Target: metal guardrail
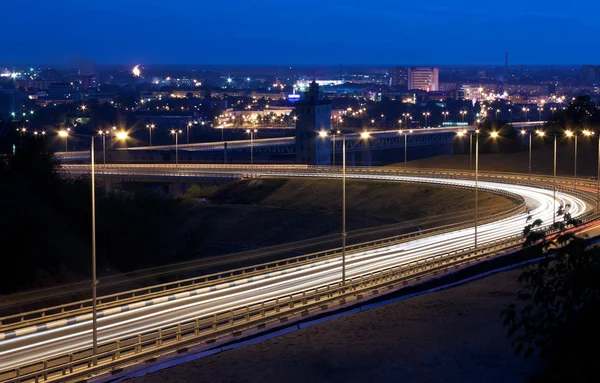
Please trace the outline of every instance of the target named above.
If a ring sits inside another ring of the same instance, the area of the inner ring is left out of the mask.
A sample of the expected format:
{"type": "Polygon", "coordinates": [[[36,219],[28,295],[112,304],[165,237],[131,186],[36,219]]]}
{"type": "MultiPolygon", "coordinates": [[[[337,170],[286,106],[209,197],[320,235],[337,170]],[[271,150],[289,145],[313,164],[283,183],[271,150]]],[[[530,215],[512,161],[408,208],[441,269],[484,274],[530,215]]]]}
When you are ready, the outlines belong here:
{"type": "MultiPolygon", "coordinates": [[[[90,350],[83,350],[0,372],[0,382],[13,382],[46,381],[53,382],[86,378],[92,375],[106,372],[156,356],[181,350],[186,351],[187,347],[213,344],[219,339],[240,336],[243,330],[254,328],[261,329],[269,325],[285,322],[296,316],[305,316],[312,312],[328,309],[330,305],[343,305],[363,299],[367,294],[378,294],[380,288],[403,281],[407,283],[410,278],[438,270],[443,270],[487,257],[500,251],[506,251],[523,243],[524,239],[521,233],[501,240],[490,241],[475,248],[469,247],[391,267],[348,279],[344,285],[340,282],[331,283],[288,295],[224,311],[117,340],[101,344],[97,356],[92,356],[90,350]]],[[[547,226],[539,230],[547,236],[556,233],[557,229],[547,226]]],[[[584,220],[589,221],[598,218],[598,214],[585,214],[584,220]]]]}
{"type": "MultiPolygon", "coordinates": [[[[176,293],[182,290],[197,288],[216,281],[220,283],[243,276],[247,277],[267,271],[273,271],[338,256],[342,253],[342,247],[266,263],[188,279],[141,288],[99,297],[97,301],[99,310],[129,303],[133,300],[137,301],[142,299],[176,293]]],[[[91,299],[89,299],[32,311],[0,317],[0,332],[5,332],[17,328],[34,325],[38,320],[48,321],[81,314],[88,311],[91,307],[91,299]]],[[[439,226],[432,228],[347,246],[345,250],[349,253],[402,243],[417,237],[422,238],[445,233],[470,227],[474,225],[474,219],[463,222],[439,226]]],[[[519,204],[510,209],[487,216],[478,220],[479,224],[483,224],[506,218],[524,212],[526,208],[524,200],[516,194],[501,190],[485,188],[480,188],[480,190],[504,196],[513,200],[519,204]]],[[[430,181],[426,183],[438,184],[448,187],[464,189],[472,189],[468,186],[456,185],[448,185],[442,182],[430,181]]]]}
{"type": "MultiPolygon", "coordinates": [[[[127,303],[133,300],[138,300],[151,297],[173,293],[181,290],[194,287],[214,281],[221,281],[225,278],[234,278],[240,275],[252,275],[267,270],[274,270],[288,267],[306,262],[312,262],[318,259],[324,259],[337,256],[341,252],[341,248],[330,250],[259,265],[254,267],[238,269],[197,278],[127,291],[98,298],[98,303],[102,308],[106,304],[106,308],[127,303]]],[[[64,317],[80,314],[88,310],[92,300],[86,300],[35,311],[7,316],[0,318],[0,331],[4,331],[33,324],[38,319],[48,320],[50,319],[57,320],[64,317]]],[[[354,245],[346,247],[348,252],[358,251],[385,245],[400,243],[417,235],[424,237],[436,234],[440,234],[472,226],[474,222],[469,222],[442,226],[414,233],[410,233],[354,245]]],[[[524,211],[524,204],[507,211],[495,214],[479,221],[482,224],[506,217],[524,211]]],[[[568,188],[556,187],[560,191],[575,194],[589,202],[593,202],[589,196],[585,193],[576,192],[568,188]]],[[[503,195],[515,199],[521,198],[514,194],[493,189],[481,188],[482,191],[487,191],[503,195]]],[[[467,186],[452,185],[450,186],[471,189],[467,186]]],[[[428,181],[429,183],[447,185],[433,181],[428,181]]],[[[533,186],[540,187],[538,183],[532,183],[533,186]]]]}

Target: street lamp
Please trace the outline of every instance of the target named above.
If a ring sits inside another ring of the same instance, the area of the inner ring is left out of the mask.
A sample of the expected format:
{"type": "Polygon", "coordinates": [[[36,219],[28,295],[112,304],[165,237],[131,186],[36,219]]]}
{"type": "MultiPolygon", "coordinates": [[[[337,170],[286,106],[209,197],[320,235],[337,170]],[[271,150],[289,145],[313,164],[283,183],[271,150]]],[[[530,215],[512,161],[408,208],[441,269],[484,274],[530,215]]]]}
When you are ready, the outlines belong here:
{"type": "Polygon", "coordinates": [[[257,129],[247,129],[245,133],[250,134],[251,152],[251,164],[253,164],[253,141],[255,136],[258,131],[257,129]]]}
{"type": "Polygon", "coordinates": [[[332,147],[332,166],[335,166],[336,152],[335,154],[336,148],[336,144],[335,139],[336,141],[336,135],[338,135],[342,132],[339,130],[334,130],[332,134],[333,141],[332,142],[333,146],[332,147]]]}
{"type": "Polygon", "coordinates": [[[173,129],[170,132],[171,134],[175,136],[175,140],[176,156],[176,165],[178,165],[178,137],[182,132],[182,130],[181,129],[177,130],[173,129]]]}
{"type": "Polygon", "coordinates": [[[152,146],[152,129],[156,128],[155,127],[155,124],[147,124],[146,127],[149,131],[149,145],[152,146]]]}
{"type": "Polygon", "coordinates": [[[103,150],[103,163],[105,166],[106,162],[106,146],[105,139],[107,134],[109,134],[109,133],[108,129],[107,131],[100,130],[99,129],[98,134],[102,136],[103,150]]]}
{"type": "Polygon", "coordinates": [[[495,115],[496,119],[497,121],[498,119],[498,114],[500,113],[500,109],[496,109],[495,115]]]}
{"type": "Polygon", "coordinates": [[[528,121],[528,113],[530,109],[528,108],[523,107],[522,109],[524,116],[526,120],[527,123],[528,121]]]}
{"type": "Polygon", "coordinates": [[[425,118],[425,128],[427,127],[428,123],[428,117],[432,114],[429,112],[424,112],[423,115],[425,118]]]}
{"type": "MultiPolygon", "coordinates": [[[[399,130],[399,134],[404,134],[404,166],[406,169],[407,165],[407,132],[402,130],[399,130]]],[[[413,129],[409,130],[409,133],[413,133],[413,129]]]]}
{"type": "Polygon", "coordinates": [[[385,128],[385,115],[383,114],[381,114],[381,118],[383,119],[383,124],[382,129],[385,128]]]}
{"type": "MultiPolygon", "coordinates": [[[[574,139],[574,169],[573,182],[574,188],[576,191],[577,187],[577,165],[578,143],[578,135],[576,131],[572,131],[569,130],[565,131],[565,135],[569,138],[573,137],[574,139]]],[[[584,136],[589,137],[593,135],[594,134],[593,132],[586,129],[586,130],[581,131],[584,136]]]]}
{"type": "Polygon", "coordinates": [[[64,138],[65,138],[65,152],[68,152],[68,139],[70,132],[70,128],[65,129],[59,131],[58,133],[59,137],[64,138]]]}
{"type": "Polygon", "coordinates": [[[444,117],[444,121],[447,122],[447,118],[449,114],[449,112],[447,111],[443,111],[442,114],[444,117]]]}
{"type": "Polygon", "coordinates": [[[465,120],[465,117],[467,113],[467,111],[463,110],[462,110],[458,113],[460,113],[462,118],[462,122],[466,121],[465,120]]]}
{"type": "Polygon", "coordinates": [[[187,144],[191,143],[190,142],[190,137],[189,130],[192,125],[192,122],[188,122],[186,128],[186,134],[187,144]]]}
{"type": "MultiPolygon", "coordinates": [[[[97,277],[96,248],[96,211],[95,188],[95,154],[94,150],[95,136],[76,134],[75,135],[90,138],[91,183],[92,234],[92,346],[93,366],[97,365],[97,361],[96,357],[97,353],[97,287],[98,282],[97,277]]],[[[67,138],[69,134],[68,130],[62,130],[58,132],[58,136],[67,138]]],[[[120,132],[117,136],[118,139],[127,139],[127,132],[120,132]]]]}

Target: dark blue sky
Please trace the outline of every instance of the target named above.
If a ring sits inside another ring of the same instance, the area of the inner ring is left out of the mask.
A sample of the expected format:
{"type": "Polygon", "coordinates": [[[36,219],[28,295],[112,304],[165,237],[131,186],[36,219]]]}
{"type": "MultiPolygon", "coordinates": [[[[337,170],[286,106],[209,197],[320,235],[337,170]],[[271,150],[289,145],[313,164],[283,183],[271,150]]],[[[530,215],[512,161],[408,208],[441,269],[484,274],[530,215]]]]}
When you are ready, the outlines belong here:
{"type": "Polygon", "coordinates": [[[69,64],[88,61],[103,64],[293,64],[300,65],[329,64],[503,64],[505,50],[509,52],[511,64],[563,64],[600,63],[600,32],[597,21],[600,10],[600,1],[516,0],[485,1],[477,0],[442,1],[360,0],[223,0],[219,1],[201,0],[3,0],[0,27],[0,61],[5,64],[34,63],[69,64]]]}

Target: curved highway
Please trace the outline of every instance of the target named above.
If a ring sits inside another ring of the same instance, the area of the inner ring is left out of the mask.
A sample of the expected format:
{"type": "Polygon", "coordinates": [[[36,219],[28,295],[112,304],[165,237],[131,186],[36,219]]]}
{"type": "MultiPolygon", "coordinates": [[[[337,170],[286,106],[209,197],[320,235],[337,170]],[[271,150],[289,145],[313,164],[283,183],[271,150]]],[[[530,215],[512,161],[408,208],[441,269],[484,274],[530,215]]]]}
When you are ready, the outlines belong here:
{"type": "MultiPolygon", "coordinates": [[[[235,282],[197,289],[193,295],[146,305],[140,301],[139,308],[124,311],[108,309],[98,318],[99,344],[202,316],[235,308],[338,281],[341,277],[341,259],[334,258],[248,278],[241,278],[235,282]]],[[[89,314],[85,314],[70,325],[47,323],[45,327],[50,329],[35,332],[24,330],[11,334],[0,334],[0,346],[0,371],[91,347],[91,320],[89,314]]],[[[474,244],[474,228],[468,228],[448,233],[419,238],[403,243],[377,249],[352,253],[347,256],[347,276],[353,277],[470,246],[474,244]]],[[[551,223],[553,215],[553,192],[545,189],[491,182],[479,182],[480,186],[488,189],[503,190],[520,195],[524,198],[530,210],[529,214],[519,214],[499,221],[480,225],[478,231],[478,244],[520,233],[526,224],[528,215],[535,219],[540,219],[546,224],[551,223]]],[[[556,192],[556,206],[570,204],[570,213],[576,217],[593,208],[580,199],[561,192],[556,192]]],[[[440,179],[391,175],[348,174],[347,178],[357,178],[412,182],[440,182],[440,179]]],[[[449,185],[473,187],[475,182],[468,180],[444,180],[449,185]]],[[[280,172],[281,176],[307,176],[314,177],[316,173],[280,172]]]]}

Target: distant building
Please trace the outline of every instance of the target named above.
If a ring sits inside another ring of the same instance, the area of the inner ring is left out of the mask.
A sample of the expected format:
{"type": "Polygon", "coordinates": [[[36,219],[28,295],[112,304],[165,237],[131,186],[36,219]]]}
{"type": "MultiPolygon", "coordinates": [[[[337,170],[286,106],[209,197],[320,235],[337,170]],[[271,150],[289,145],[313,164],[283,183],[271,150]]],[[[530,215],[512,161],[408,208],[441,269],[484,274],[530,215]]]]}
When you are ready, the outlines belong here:
{"type": "Polygon", "coordinates": [[[392,86],[396,86],[405,85],[407,81],[407,73],[405,68],[399,67],[395,67],[392,69],[391,78],[392,79],[391,84],[392,86]]]}
{"type": "Polygon", "coordinates": [[[321,165],[329,165],[331,161],[331,149],[328,135],[325,137],[320,137],[320,132],[329,132],[330,128],[332,111],[330,102],[324,98],[322,93],[319,92],[319,86],[315,81],[309,85],[309,90],[305,92],[301,100],[296,103],[296,161],[298,164],[321,165]]]}
{"type": "Polygon", "coordinates": [[[18,89],[0,89],[0,119],[13,119],[17,116],[21,116],[22,112],[21,93],[18,89]]]}
{"type": "Polygon", "coordinates": [[[585,65],[581,67],[582,76],[584,81],[589,82],[595,82],[600,79],[600,66],[585,65]]]}
{"type": "Polygon", "coordinates": [[[429,91],[437,91],[439,88],[439,68],[418,68],[412,67],[408,69],[408,89],[413,90],[415,89],[429,91]]]}

